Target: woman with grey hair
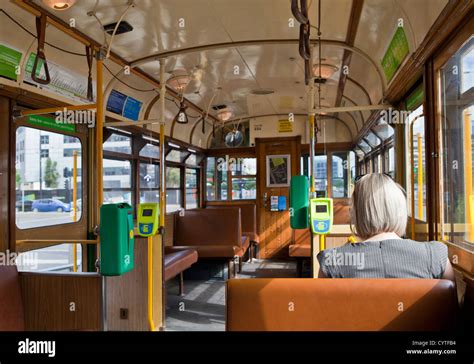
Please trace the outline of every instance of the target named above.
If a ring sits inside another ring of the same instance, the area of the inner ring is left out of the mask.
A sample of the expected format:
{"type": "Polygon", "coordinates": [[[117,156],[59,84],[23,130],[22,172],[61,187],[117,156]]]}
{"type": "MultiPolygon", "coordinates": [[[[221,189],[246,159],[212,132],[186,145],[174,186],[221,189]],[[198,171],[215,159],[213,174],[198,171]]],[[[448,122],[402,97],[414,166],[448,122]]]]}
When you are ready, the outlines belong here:
{"type": "Polygon", "coordinates": [[[375,173],[363,176],[355,183],[355,187],[352,197],[351,220],[352,224],[355,229],[354,233],[363,241],[347,244],[339,248],[327,249],[318,253],[318,260],[320,264],[319,278],[433,278],[455,280],[453,269],[448,258],[447,246],[440,242],[418,242],[404,238],[408,218],[406,195],[402,187],[385,174],[375,173]]]}

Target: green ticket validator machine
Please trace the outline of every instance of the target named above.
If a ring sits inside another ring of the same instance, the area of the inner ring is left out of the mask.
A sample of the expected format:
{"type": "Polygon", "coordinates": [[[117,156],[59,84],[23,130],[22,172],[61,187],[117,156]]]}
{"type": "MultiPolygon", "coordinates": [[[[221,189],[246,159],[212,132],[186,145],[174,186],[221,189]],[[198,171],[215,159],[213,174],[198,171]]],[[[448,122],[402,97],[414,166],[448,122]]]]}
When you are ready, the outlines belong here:
{"type": "Polygon", "coordinates": [[[290,183],[290,225],[292,229],[307,229],[309,226],[309,180],[307,176],[303,175],[296,175],[292,177],[290,183]]]}
{"type": "Polygon", "coordinates": [[[126,273],[134,268],[134,228],[132,208],[128,203],[116,203],[114,204],[105,204],[101,206],[100,213],[100,273],[105,276],[117,276],[126,273]]]}
{"type": "Polygon", "coordinates": [[[138,212],[137,219],[138,231],[141,236],[146,237],[152,236],[156,234],[158,230],[159,224],[159,203],[143,203],[138,205],[138,212]]]}
{"type": "Polygon", "coordinates": [[[311,228],[313,233],[319,235],[326,235],[330,233],[332,227],[333,221],[333,202],[332,198],[314,198],[310,200],[310,220],[311,228]]]}

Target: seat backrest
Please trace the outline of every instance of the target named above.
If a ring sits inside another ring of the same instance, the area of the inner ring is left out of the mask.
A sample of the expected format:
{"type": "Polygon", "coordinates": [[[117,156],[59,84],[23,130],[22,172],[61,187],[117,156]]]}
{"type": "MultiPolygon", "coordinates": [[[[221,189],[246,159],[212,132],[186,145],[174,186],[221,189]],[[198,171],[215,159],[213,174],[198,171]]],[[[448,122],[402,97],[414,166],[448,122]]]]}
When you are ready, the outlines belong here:
{"type": "Polygon", "coordinates": [[[257,234],[257,225],[256,204],[240,204],[238,205],[227,206],[219,205],[208,205],[206,208],[214,209],[219,208],[240,208],[241,212],[241,216],[242,230],[243,233],[248,232],[255,234],[257,234]]]}
{"type": "Polygon", "coordinates": [[[186,210],[184,216],[176,215],[174,235],[174,245],[179,246],[214,245],[231,245],[239,246],[241,243],[242,230],[241,232],[241,218],[240,209],[196,209],[187,211],[186,210]]]}
{"type": "Polygon", "coordinates": [[[414,279],[321,279],[283,278],[279,279],[232,279],[227,282],[227,318],[226,327],[228,331],[430,331],[454,329],[458,306],[454,284],[448,280],[414,279]]]}
{"type": "Polygon", "coordinates": [[[0,331],[23,331],[25,327],[23,305],[19,275],[16,266],[12,265],[8,266],[0,266],[0,331]]]}

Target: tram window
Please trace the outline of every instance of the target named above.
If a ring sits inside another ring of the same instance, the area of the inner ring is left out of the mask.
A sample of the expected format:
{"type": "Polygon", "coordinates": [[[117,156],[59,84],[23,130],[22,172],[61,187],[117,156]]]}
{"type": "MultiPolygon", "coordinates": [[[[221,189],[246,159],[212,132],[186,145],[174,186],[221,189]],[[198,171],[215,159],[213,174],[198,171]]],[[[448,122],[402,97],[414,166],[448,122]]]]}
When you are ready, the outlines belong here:
{"type": "Polygon", "coordinates": [[[314,181],[315,179],[315,185],[316,193],[318,197],[322,197],[326,196],[327,186],[327,155],[316,155],[314,161],[315,176],[314,181]]]}
{"type": "Polygon", "coordinates": [[[439,116],[441,124],[443,149],[442,160],[441,187],[442,211],[442,238],[455,243],[464,242],[474,243],[474,181],[473,169],[474,103],[472,97],[474,73],[474,37],[472,37],[439,69],[438,80],[439,89],[438,100],[440,112],[439,116]],[[461,72],[453,72],[452,69],[459,69],[461,72]]]}
{"type": "Polygon", "coordinates": [[[378,136],[384,140],[388,139],[394,135],[394,129],[389,125],[387,123],[384,118],[385,117],[380,117],[382,118],[379,118],[375,126],[372,128],[377,135],[378,136]]]}
{"type": "Polygon", "coordinates": [[[140,150],[139,155],[141,157],[145,157],[150,158],[159,159],[160,155],[160,149],[158,145],[150,144],[152,143],[148,143],[140,150]]]}
{"type": "Polygon", "coordinates": [[[166,156],[166,161],[174,162],[179,163],[183,163],[184,161],[190,153],[187,151],[179,150],[175,149],[171,149],[166,156]]]}
{"type": "MultiPolygon", "coordinates": [[[[59,272],[73,272],[73,252],[74,244],[60,244],[33,250],[19,254],[15,262],[19,271],[59,272]]],[[[81,244],[76,244],[77,248],[77,271],[82,272],[82,248],[81,244]]]]}
{"type": "Polygon", "coordinates": [[[231,171],[233,176],[238,175],[256,175],[257,167],[256,158],[237,158],[235,163],[232,164],[231,171]]]}
{"type": "Polygon", "coordinates": [[[300,174],[309,177],[309,157],[306,155],[302,155],[300,161],[300,174]]]}
{"type": "Polygon", "coordinates": [[[159,186],[160,182],[159,175],[159,164],[143,163],[143,161],[140,165],[140,203],[151,202],[159,202],[159,186]]]}
{"type": "Polygon", "coordinates": [[[386,153],[387,158],[386,163],[386,173],[387,173],[393,178],[395,178],[395,151],[394,147],[390,147],[386,153]]]}
{"type": "Polygon", "coordinates": [[[166,167],[166,212],[173,212],[178,210],[183,207],[182,200],[181,177],[181,167],[166,167]]]}
{"type": "Polygon", "coordinates": [[[332,183],[332,198],[344,198],[348,197],[349,185],[349,175],[348,166],[349,168],[348,153],[346,152],[336,152],[332,154],[332,174],[331,179],[332,183]]]}
{"type": "Polygon", "coordinates": [[[354,184],[355,178],[357,174],[356,171],[356,154],[352,151],[350,151],[349,154],[349,164],[350,170],[349,179],[350,177],[349,184],[349,196],[352,195],[354,184]]]}
{"type": "Polygon", "coordinates": [[[228,157],[209,157],[207,160],[206,184],[207,188],[207,201],[228,200],[256,199],[256,179],[257,167],[256,158],[248,158],[228,157]]]}
{"type": "Polygon", "coordinates": [[[186,209],[199,208],[199,202],[198,179],[198,170],[196,169],[186,168],[186,175],[185,173],[186,181],[185,180],[186,188],[186,209]]]}
{"type": "Polygon", "coordinates": [[[132,205],[132,173],[131,162],[127,160],[119,160],[104,158],[103,161],[103,169],[104,203],[115,203],[126,202],[132,205]]]}
{"type": "Polygon", "coordinates": [[[367,153],[371,151],[371,147],[370,146],[365,140],[361,140],[358,145],[359,149],[363,151],[363,152],[367,154],[367,153]]]}
{"type": "Polygon", "coordinates": [[[132,150],[131,144],[132,140],[130,136],[120,134],[114,133],[103,143],[103,151],[119,152],[117,153],[131,154],[132,150]]]}
{"type": "Polygon", "coordinates": [[[408,148],[407,157],[407,166],[406,170],[408,191],[407,195],[410,209],[410,216],[414,216],[416,220],[426,221],[427,216],[426,211],[426,172],[425,149],[425,123],[423,115],[423,105],[421,105],[409,114],[406,125],[407,131],[408,148]],[[412,138],[410,142],[410,137],[412,138]]]}
{"type": "MultiPolygon", "coordinates": [[[[73,202],[73,178],[74,156],[64,156],[64,135],[28,127],[19,127],[16,131],[16,212],[15,216],[16,224],[19,229],[25,229],[63,224],[74,223],[73,202]],[[41,143],[48,140],[48,144],[41,143]],[[48,152],[43,154],[43,150],[48,152]]],[[[78,152],[77,161],[78,171],[77,176],[77,204],[82,202],[82,180],[80,171],[82,164],[81,152],[82,146],[79,138],[69,137],[75,139],[73,145],[78,152]]],[[[82,210],[79,205],[75,221],[81,220],[82,210]]]]}
{"type": "Polygon", "coordinates": [[[375,147],[379,146],[381,144],[381,140],[372,132],[370,132],[363,138],[371,145],[369,146],[375,147]]]}

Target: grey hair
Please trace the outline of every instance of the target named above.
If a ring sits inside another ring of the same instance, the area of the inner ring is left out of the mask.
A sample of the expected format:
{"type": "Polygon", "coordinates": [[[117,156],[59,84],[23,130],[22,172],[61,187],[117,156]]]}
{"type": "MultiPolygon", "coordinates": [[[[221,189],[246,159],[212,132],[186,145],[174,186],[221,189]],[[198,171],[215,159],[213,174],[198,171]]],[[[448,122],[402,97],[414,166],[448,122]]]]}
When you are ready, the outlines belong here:
{"type": "Polygon", "coordinates": [[[388,176],[380,173],[374,173],[363,176],[356,184],[352,197],[351,221],[355,228],[355,232],[361,239],[367,239],[375,235],[385,232],[393,232],[401,237],[405,235],[408,216],[408,212],[406,194],[402,187],[388,176]]]}

